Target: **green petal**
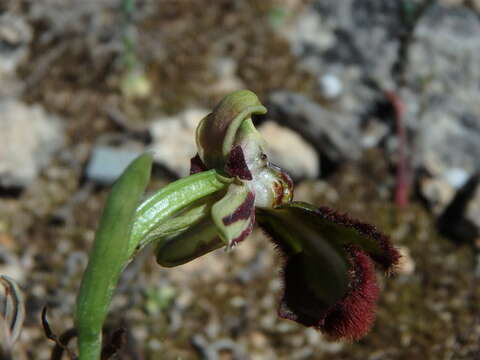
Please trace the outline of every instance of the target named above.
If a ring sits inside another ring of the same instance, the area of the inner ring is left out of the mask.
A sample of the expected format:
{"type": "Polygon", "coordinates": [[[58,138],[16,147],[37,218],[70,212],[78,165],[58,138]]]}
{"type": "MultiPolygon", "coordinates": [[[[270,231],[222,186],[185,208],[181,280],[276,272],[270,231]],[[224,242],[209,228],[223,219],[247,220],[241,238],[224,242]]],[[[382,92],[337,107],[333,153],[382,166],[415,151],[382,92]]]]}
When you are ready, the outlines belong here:
{"type": "Polygon", "coordinates": [[[218,168],[222,169],[235,140],[235,136],[243,121],[250,118],[252,114],[264,114],[267,110],[260,102],[255,94],[248,90],[240,90],[230,94],[224,98],[214,110],[202,120],[197,128],[196,139],[199,156],[208,168],[218,168]]]}
{"type": "Polygon", "coordinates": [[[252,231],[255,220],[255,195],[244,183],[238,184],[233,183],[229,185],[227,192],[224,197],[213,205],[212,210],[212,218],[218,230],[220,236],[229,249],[249,236],[252,231]]]}

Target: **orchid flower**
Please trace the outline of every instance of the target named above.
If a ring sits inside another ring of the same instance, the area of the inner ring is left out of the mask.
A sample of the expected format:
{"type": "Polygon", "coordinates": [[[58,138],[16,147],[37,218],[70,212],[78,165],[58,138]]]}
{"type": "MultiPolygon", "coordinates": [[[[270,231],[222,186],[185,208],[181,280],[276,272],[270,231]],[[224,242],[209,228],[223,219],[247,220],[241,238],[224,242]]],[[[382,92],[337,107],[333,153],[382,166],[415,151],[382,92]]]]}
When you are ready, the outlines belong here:
{"type": "Polygon", "coordinates": [[[249,237],[256,223],[266,233],[284,257],[284,267],[281,273],[284,281],[283,295],[278,310],[280,316],[317,329],[333,339],[357,340],[367,334],[373,324],[379,291],[376,281],[375,266],[390,274],[398,262],[400,255],[387,238],[374,227],[324,207],[318,208],[306,203],[293,201],[293,182],[286,172],[269,161],[267,145],[253,125],[252,116],[266,113],[266,109],[252,91],[240,90],[225,97],[214,110],[199,123],[196,133],[198,154],[191,160],[191,175],[166,186],[139,205],[139,200],[148,182],[151,164],[151,154],[144,154],[130,165],[114,186],[107,202],[77,301],[76,325],[79,332],[80,360],[96,360],[100,357],[101,330],[112,294],[122,270],[141,248],[150,243],[154,243],[157,262],[164,267],[178,266],[221,247],[231,250],[249,237]]]}

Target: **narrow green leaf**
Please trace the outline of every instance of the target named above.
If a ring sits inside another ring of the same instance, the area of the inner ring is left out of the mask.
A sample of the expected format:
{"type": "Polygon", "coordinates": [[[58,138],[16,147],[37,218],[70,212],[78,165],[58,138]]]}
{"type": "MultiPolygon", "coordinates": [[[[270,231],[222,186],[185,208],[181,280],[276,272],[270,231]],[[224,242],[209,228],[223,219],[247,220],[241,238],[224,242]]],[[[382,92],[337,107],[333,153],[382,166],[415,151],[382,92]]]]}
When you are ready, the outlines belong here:
{"type": "Polygon", "coordinates": [[[77,306],[75,324],[78,331],[78,338],[80,354],[80,360],[98,360],[101,352],[101,331],[120,273],[128,261],[128,247],[133,220],[137,206],[149,181],[152,161],[152,154],[146,153],[139,157],[130,164],[114,185],[107,199],[90,255],[88,265],[83,278],[77,301],[77,306]]]}

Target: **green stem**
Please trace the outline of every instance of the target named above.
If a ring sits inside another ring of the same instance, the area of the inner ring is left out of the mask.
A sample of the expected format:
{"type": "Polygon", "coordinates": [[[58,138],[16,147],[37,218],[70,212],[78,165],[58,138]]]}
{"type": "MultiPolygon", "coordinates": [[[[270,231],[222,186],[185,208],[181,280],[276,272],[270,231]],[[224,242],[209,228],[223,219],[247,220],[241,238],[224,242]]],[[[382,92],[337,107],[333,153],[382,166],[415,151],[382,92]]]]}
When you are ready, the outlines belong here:
{"type": "Polygon", "coordinates": [[[149,234],[179,212],[200,199],[226,187],[229,181],[213,170],[196,174],[167,185],[138,206],[139,201],[149,180],[151,165],[151,155],[145,154],[133,162],[122,175],[113,187],[107,200],[87,266],[77,300],[76,325],[78,332],[78,339],[80,355],[79,360],[100,360],[102,346],[101,333],[111,300],[120,275],[125,266],[132,260],[137,251],[146,245],[152,239],[149,234]]]}

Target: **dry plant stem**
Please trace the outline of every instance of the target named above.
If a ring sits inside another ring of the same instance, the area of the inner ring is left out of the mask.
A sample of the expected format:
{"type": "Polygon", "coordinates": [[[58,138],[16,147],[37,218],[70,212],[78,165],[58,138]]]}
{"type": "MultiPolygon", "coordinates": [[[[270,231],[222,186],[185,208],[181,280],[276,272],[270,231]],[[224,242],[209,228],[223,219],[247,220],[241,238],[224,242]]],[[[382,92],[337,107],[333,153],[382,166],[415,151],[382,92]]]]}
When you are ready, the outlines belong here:
{"type": "Polygon", "coordinates": [[[407,146],[407,138],[404,120],[405,107],[399,95],[392,91],[387,91],[386,94],[393,107],[398,141],[398,152],[396,181],[395,192],[395,204],[400,208],[404,208],[408,206],[409,202],[409,169],[406,152],[407,146]]]}

